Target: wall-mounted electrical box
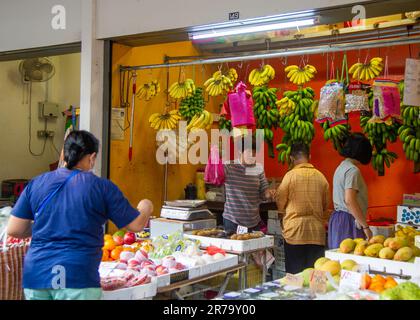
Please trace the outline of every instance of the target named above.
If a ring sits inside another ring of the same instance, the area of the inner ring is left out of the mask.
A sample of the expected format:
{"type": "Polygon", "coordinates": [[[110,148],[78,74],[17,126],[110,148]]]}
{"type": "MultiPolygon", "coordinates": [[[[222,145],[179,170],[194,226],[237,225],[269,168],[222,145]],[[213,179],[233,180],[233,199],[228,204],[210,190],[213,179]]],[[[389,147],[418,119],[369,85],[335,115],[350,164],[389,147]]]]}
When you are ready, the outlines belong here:
{"type": "Polygon", "coordinates": [[[50,119],[57,118],[59,114],[59,105],[55,103],[47,102],[49,101],[45,101],[43,102],[39,102],[39,117],[45,119],[50,119]]]}

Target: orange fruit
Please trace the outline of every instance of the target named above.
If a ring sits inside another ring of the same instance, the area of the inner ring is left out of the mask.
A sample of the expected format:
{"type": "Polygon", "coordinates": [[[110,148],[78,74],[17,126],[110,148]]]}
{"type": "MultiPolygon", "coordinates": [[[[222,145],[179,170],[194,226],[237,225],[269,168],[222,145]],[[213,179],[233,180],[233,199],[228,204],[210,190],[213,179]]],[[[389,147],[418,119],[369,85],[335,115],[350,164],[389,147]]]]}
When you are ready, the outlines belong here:
{"type": "Polygon", "coordinates": [[[376,275],[372,278],[372,282],[378,282],[382,284],[383,286],[386,282],[386,279],[382,276],[378,274],[376,275]]]}
{"type": "Polygon", "coordinates": [[[131,247],[123,247],[122,251],[126,251],[135,252],[135,249],[131,247]]]}
{"type": "Polygon", "coordinates": [[[363,290],[364,290],[368,289],[371,284],[372,280],[372,278],[366,273],[362,275],[361,288],[363,290]]]}
{"type": "Polygon", "coordinates": [[[118,249],[118,247],[114,249],[111,252],[111,258],[115,260],[119,260],[120,255],[122,251],[122,249],[118,249]]]}
{"type": "Polygon", "coordinates": [[[111,251],[115,249],[115,244],[114,240],[110,239],[106,240],[105,239],[104,248],[105,249],[111,251]]]}
{"type": "Polygon", "coordinates": [[[112,235],[108,234],[105,234],[104,237],[104,241],[109,240],[107,239],[112,239],[112,235]]]}
{"type": "Polygon", "coordinates": [[[102,259],[100,260],[104,261],[108,261],[109,257],[109,251],[105,249],[102,249],[103,252],[102,259]]]}
{"type": "Polygon", "coordinates": [[[380,293],[385,290],[384,286],[382,284],[378,283],[376,284],[372,284],[369,289],[370,290],[374,291],[375,292],[380,293]]]}
{"type": "Polygon", "coordinates": [[[398,283],[391,277],[387,277],[386,282],[384,286],[385,289],[392,288],[398,285],[398,283]]]}

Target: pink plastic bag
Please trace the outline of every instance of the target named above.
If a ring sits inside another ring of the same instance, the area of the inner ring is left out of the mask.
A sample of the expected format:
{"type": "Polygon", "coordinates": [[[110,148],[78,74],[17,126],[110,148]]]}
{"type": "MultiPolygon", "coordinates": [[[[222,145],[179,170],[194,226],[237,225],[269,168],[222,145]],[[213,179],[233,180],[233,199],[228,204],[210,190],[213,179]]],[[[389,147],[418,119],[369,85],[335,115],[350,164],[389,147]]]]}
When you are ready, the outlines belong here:
{"type": "Polygon", "coordinates": [[[398,86],[398,82],[396,81],[385,79],[376,79],[373,84],[373,93],[374,97],[373,112],[373,118],[377,119],[386,120],[391,117],[400,117],[400,96],[398,86]]]}
{"type": "Polygon", "coordinates": [[[205,170],[205,174],[204,179],[206,183],[212,184],[218,186],[223,184],[225,180],[224,170],[224,166],[223,165],[222,160],[219,154],[219,149],[217,145],[212,145],[210,151],[210,155],[205,170]]]}
{"type": "Polygon", "coordinates": [[[251,126],[255,125],[255,120],[253,110],[253,104],[252,95],[250,91],[246,90],[247,88],[245,84],[241,80],[237,85],[234,92],[228,94],[229,109],[231,117],[232,125],[233,127],[240,126],[251,126]]]}

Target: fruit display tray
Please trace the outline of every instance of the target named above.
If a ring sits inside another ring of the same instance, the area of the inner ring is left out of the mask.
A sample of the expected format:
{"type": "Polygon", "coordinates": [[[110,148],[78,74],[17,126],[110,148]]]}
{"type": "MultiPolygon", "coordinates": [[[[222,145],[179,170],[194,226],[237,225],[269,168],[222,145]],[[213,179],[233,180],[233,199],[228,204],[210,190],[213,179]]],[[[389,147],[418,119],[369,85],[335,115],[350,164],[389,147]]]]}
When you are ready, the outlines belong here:
{"type": "Polygon", "coordinates": [[[270,248],[274,246],[274,236],[265,236],[260,238],[247,240],[235,240],[220,238],[215,238],[200,236],[193,235],[187,232],[188,233],[184,233],[185,236],[191,239],[199,240],[202,248],[205,248],[211,246],[215,246],[227,251],[238,253],[253,251],[266,248],[270,248]]]}
{"type": "Polygon", "coordinates": [[[418,236],[416,236],[415,239],[415,247],[416,245],[419,249],[420,247],[420,235],[418,236]]]}
{"type": "Polygon", "coordinates": [[[150,283],[133,287],[120,289],[111,291],[103,291],[103,295],[102,300],[147,300],[153,297],[157,294],[157,281],[153,280],[150,283]]]}
{"type": "Polygon", "coordinates": [[[420,277],[420,259],[418,256],[413,263],[376,258],[351,254],[346,254],[342,253],[337,249],[332,250],[327,250],[324,256],[332,260],[337,260],[341,262],[349,259],[353,260],[359,264],[369,266],[370,270],[380,272],[384,272],[403,276],[420,277]]]}
{"type": "Polygon", "coordinates": [[[221,260],[216,261],[199,266],[190,268],[189,273],[189,279],[193,279],[198,277],[205,276],[205,275],[217,272],[221,270],[236,266],[239,262],[239,259],[237,255],[230,254],[226,254],[225,258],[221,260]]]}

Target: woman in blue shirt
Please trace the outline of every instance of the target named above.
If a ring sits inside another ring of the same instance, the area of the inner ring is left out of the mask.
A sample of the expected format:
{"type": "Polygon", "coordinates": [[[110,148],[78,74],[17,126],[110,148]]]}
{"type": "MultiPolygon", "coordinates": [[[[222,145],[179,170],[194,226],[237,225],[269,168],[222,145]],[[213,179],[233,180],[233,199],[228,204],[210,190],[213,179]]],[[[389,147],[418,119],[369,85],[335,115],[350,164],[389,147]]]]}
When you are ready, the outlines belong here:
{"type": "Polygon", "coordinates": [[[153,210],[153,206],[150,200],[141,200],[136,210],[129,203],[117,186],[108,180],[97,177],[91,171],[94,166],[100,142],[90,133],[85,131],[72,131],[64,143],[64,155],[65,167],[40,175],[31,181],[20,196],[12,212],[8,226],[8,235],[22,239],[32,236],[30,248],[24,260],[23,285],[27,299],[100,299],[102,294],[98,269],[102,256],[103,236],[103,225],[110,219],[118,228],[126,228],[131,231],[138,232],[144,228],[153,210]]]}

